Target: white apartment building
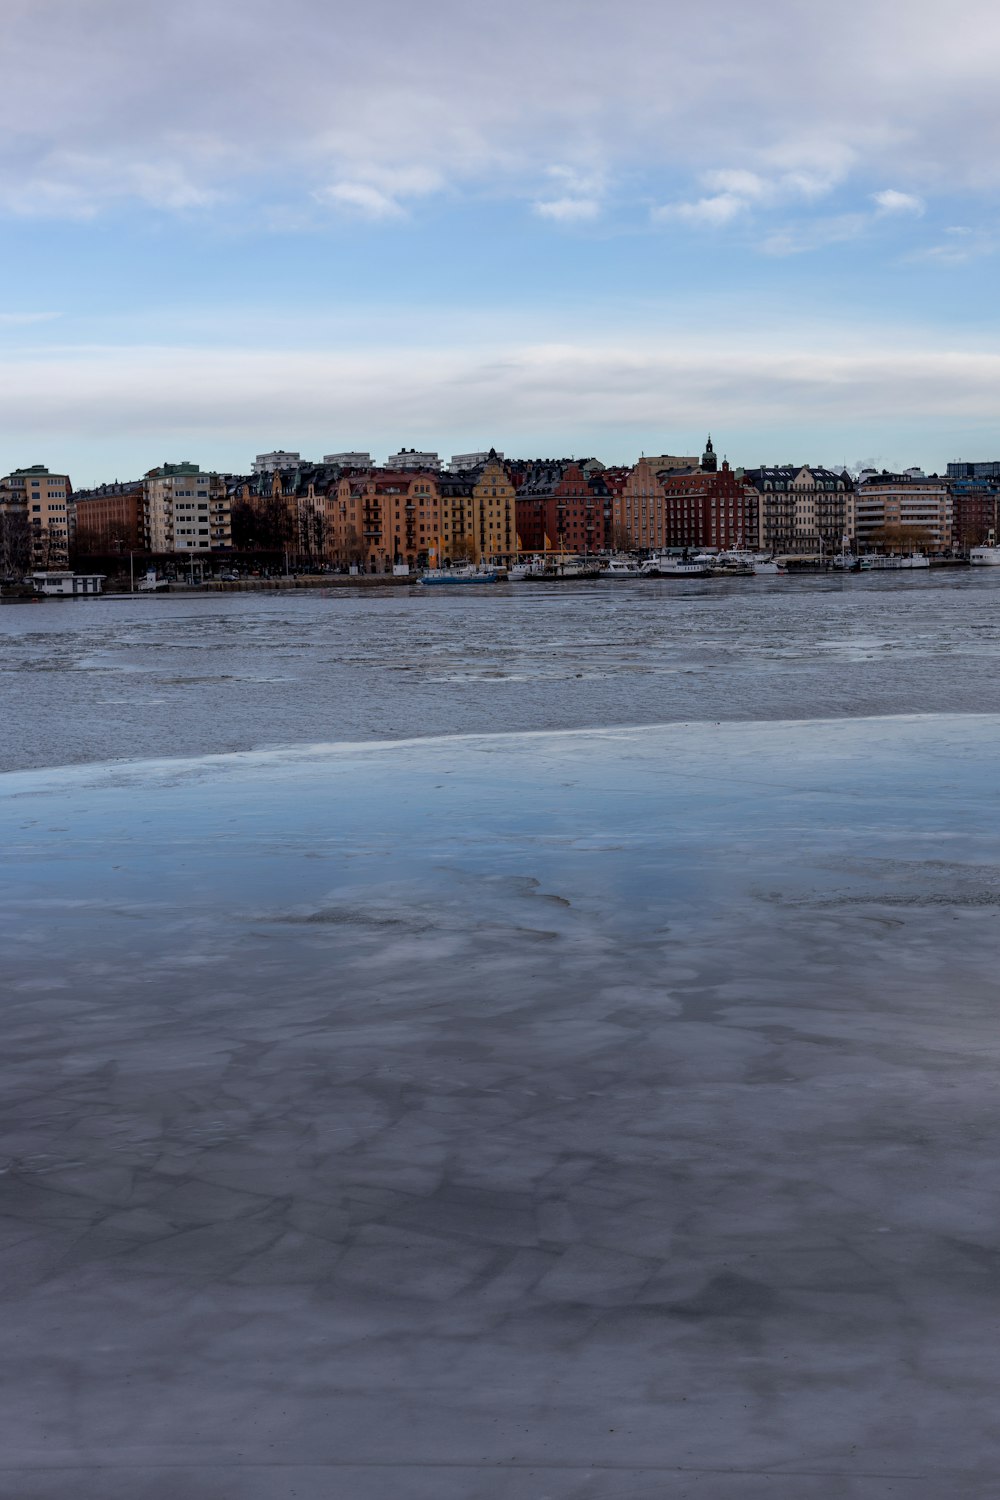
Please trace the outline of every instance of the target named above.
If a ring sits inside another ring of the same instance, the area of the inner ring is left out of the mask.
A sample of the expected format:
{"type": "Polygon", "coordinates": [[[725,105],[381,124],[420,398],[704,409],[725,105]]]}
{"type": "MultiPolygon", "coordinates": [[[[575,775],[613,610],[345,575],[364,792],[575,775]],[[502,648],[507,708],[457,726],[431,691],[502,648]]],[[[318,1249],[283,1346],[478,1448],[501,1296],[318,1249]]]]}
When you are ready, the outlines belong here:
{"type": "Polygon", "coordinates": [[[258,454],[252,464],[252,473],[256,475],[271,474],[286,469],[293,469],[302,467],[301,453],[282,450],[275,450],[267,453],[258,454]]]}
{"type": "MultiPolygon", "coordinates": [[[[449,472],[456,473],[481,467],[490,459],[492,453],[488,450],[470,453],[453,455],[448,466],[449,472]]],[[[493,456],[497,459],[502,461],[504,457],[503,452],[494,452],[493,456]]]]}
{"type": "Polygon", "coordinates": [[[231,528],[230,505],[225,483],[219,475],[203,473],[197,464],[182,462],[151,470],[144,478],[144,498],[150,550],[155,553],[205,553],[231,547],[231,528]]]}
{"type": "Polygon", "coordinates": [[[369,452],[351,451],[324,455],[323,460],[324,464],[359,470],[370,470],[373,466],[373,459],[369,452]]]}
{"type": "Polygon", "coordinates": [[[435,452],[424,451],[403,448],[397,453],[389,456],[386,461],[386,468],[399,471],[421,471],[430,470],[436,472],[440,472],[442,465],[439,455],[435,452]]]}
{"type": "Polygon", "coordinates": [[[31,534],[33,559],[36,566],[57,568],[67,563],[74,530],[74,516],[71,485],[67,475],[52,474],[41,464],[14,471],[0,480],[0,491],[5,492],[7,504],[24,511],[31,534]]]}
{"type": "Polygon", "coordinates": [[[899,529],[903,534],[901,545],[910,550],[905,532],[922,532],[928,535],[930,552],[942,551],[950,547],[952,538],[952,505],[947,481],[936,476],[918,476],[910,472],[903,474],[883,473],[866,477],[859,485],[856,496],[856,530],[859,548],[865,549],[877,542],[884,546],[884,535],[899,529]]]}

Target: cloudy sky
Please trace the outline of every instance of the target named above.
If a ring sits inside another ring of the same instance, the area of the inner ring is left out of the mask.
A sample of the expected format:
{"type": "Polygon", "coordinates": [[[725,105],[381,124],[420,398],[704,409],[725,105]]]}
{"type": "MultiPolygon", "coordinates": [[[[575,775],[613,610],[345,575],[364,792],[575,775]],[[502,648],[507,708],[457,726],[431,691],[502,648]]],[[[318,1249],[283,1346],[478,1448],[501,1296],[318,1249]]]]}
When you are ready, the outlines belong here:
{"type": "Polygon", "coordinates": [[[2,0],[0,130],[0,469],[37,461],[69,470],[76,483],[133,475],[167,458],[244,471],[254,451],[281,445],[313,456],[343,448],[434,447],[445,453],[494,444],[512,454],[592,453],[621,462],[645,452],[695,451],[709,429],[734,462],[794,461],[941,465],[953,457],[1000,457],[1000,356],[996,288],[1000,257],[1000,10],[993,0],[513,0],[171,0],[2,0]]]}

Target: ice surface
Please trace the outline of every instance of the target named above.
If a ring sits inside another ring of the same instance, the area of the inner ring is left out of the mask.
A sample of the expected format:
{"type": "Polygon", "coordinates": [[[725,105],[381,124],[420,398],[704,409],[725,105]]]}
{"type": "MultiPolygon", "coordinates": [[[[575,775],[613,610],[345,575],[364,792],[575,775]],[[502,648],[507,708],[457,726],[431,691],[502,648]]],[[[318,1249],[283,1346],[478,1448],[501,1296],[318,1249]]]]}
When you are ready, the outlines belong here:
{"type": "Polygon", "coordinates": [[[36,1500],[644,1500],[688,1496],[767,1500],[938,1500],[994,1494],[1000,1454],[996,1413],[998,1280],[997,940],[1000,864],[995,759],[999,720],[985,716],[678,726],[640,731],[447,739],[7,775],[0,781],[3,1015],[0,1228],[6,1391],[0,1414],[0,1494],[36,1500]]]}

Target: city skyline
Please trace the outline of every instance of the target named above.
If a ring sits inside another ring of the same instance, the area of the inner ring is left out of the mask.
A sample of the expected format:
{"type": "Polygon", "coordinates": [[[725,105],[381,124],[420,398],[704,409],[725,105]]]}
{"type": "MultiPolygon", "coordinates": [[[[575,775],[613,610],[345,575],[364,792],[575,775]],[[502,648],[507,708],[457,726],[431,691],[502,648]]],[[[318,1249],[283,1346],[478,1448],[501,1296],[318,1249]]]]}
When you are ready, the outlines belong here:
{"type": "Polygon", "coordinates": [[[643,448],[681,451],[717,429],[736,463],[805,462],[934,467],[996,448],[1000,369],[992,294],[997,248],[998,129],[992,97],[1000,24],[992,6],[965,0],[948,11],[887,0],[816,15],[780,0],[748,14],[729,0],[701,6],[512,4],[488,21],[447,0],[415,13],[388,0],[336,20],[315,0],[251,0],[235,22],[229,4],[182,2],[162,12],[98,0],[37,6],[17,0],[7,26],[11,64],[0,112],[10,141],[0,171],[6,286],[0,306],[0,468],[41,460],[88,483],[192,452],[238,472],[248,452],[277,444],[315,453],[359,446],[377,453],[430,440],[449,453],[482,447],[484,432],[511,453],[600,453],[609,462],[631,462],[643,448]]]}

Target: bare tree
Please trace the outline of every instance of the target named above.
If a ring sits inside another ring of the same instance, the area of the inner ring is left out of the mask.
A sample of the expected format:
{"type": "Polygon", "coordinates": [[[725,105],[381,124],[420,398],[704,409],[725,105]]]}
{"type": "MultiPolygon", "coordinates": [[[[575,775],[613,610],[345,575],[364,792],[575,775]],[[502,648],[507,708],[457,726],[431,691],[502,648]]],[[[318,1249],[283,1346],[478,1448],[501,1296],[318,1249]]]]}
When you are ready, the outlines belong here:
{"type": "Polygon", "coordinates": [[[926,552],[932,550],[935,544],[932,534],[924,528],[919,527],[888,524],[872,533],[870,540],[887,552],[896,553],[926,552]]]}
{"type": "Polygon", "coordinates": [[[32,534],[26,515],[18,510],[0,511],[0,577],[8,581],[22,580],[32,567],[32,534]]]}

